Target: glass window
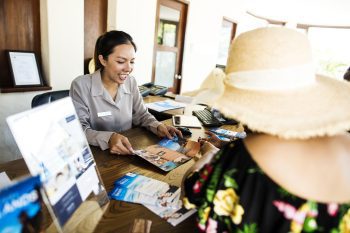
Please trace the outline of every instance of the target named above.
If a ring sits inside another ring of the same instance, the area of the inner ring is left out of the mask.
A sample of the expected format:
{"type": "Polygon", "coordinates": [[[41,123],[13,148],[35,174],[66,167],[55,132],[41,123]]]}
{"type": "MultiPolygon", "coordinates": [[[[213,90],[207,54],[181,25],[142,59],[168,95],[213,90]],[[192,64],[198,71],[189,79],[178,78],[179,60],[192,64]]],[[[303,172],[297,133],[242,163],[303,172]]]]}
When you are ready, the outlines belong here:
{"type": "Polygon", "coordinates": [[[343,79],[343,76],[347,69],[350,65],[350,49],[349,45],[350,37],[350,29],[326,28],[313,27],[309,27],[308,32],[308,36],[310,40],[313,50],[313,56],[315,60],[317,68],[317,72],[338,79],[343,79]]]}
{"type": "Polygon", "coordinates": [[[236,29],[236,24],[228,20],[224,19],[223,19],[221,28],[220,33],[219,48],[217,58],[217,63],[216,67],[224,68],[226,65],[229,51],[230,45],[234,37],[234,36],[236,29]]]}

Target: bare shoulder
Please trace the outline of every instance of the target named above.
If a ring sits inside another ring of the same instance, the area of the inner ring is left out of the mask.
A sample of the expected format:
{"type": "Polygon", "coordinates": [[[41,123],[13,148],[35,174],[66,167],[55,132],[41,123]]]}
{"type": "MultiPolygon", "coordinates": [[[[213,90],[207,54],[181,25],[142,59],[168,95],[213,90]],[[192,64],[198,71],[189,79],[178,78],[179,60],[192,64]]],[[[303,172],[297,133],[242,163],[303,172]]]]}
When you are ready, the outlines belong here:
{"type": "Polygon", "coordinates": [[[287,140],[264,134],[251,136],[245,140],[245,144],[249,152],[253,158],[261,168],[270,178],[290,192],[307,199],[313,199],[322,202],[346,202],[350,201],[350,169],[347,168],[350,163],[350,134],[345,133],[340,135],[329,137],[322,137],[303,140],[287,140]]]}

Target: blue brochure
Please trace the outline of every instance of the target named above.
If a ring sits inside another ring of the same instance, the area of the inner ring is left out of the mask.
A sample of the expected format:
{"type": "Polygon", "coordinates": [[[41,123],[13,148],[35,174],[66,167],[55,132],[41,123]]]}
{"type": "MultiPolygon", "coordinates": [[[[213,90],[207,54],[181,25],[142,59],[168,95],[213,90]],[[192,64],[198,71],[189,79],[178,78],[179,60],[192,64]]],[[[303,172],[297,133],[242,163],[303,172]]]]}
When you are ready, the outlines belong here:
{"type": "Polygon", "coordinates": [[[38,176],[26,178],[5,188],[0,191],[0,233],[11,232],[11,233],[22,232],[40,232],[45,229],[43,229],[43,216],[41,211],[42,207],[42,199],[40,191],[41,185],[40,179],[39,175],[38,176]]]}

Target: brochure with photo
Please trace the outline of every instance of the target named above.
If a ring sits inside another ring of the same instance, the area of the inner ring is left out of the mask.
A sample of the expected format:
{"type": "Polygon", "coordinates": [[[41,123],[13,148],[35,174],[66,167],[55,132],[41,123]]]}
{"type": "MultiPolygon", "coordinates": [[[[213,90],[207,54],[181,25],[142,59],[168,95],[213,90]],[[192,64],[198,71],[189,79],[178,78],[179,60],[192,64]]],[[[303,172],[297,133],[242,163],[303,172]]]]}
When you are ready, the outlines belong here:
{"type": "Polygon", "coordinates": [[[134,203],[145,204],[174,208],[178,208],[180,195],[180,188],[173,186],[161,181],[144,176],[134,173],[127,173],[127,174],[118,179],[114,182],[115,186],[113,190],[110,193],[110,197],[117,200],[130,202],[134,203]]]}
{"type": "Polygon", "coordinates": [[[5,187],[0,190],[0,233],[11,232],[15,233],[26,232],[42,232],[44,229],[43,222],[44,224],[44,217],[42,211],[42,206],[44,205],[40,190],[41,186],[40,177],[36,176],[34,177],[28,177],[13,183],[9,186],[5,187]]]}
{"type": "Polygon", "coordinates": [[[188,161],[198,153],[200,149],[200,144],[197,142],[176,137],[172,139],[165,139],[161,140],[158,144],[149,146],[144,149],[135,151],[135,154],[151,163],[164,171],[170,171],[188,161]]]}
{"type": "Polygon", "coordinates": [[[177,225],[189,217],[197,211],[195,209],[191,209],[189,210],[182,206],[180,206],[177,208],[173,208],[159,207],[151,205],[145,205],[145,207],[146,207],[152,211],[154,213],[171,224],[172,226],[176,226],[177,225]]]}
{"type": "Polygon", "coordinates": [[[62,230],[69,219],[84,201],[91,197],[97,196],[103,198],[97,202],[103,204],[108,202],[107,194],[98,173],[93,157],[77,116],[71,98],[68,97],[48,104],[40,106],[24,112],[8,117],[7,121],[30,172],[33,175],[40,175],[41,181],[51,207],[49,209],[57,219],[58,225],[62,230]],[[104,196],[107,201],[102,201],[104,196]]]}
{"type": "Polygon", "coordinates": [[[177,197],[179,197],[180,191],[179,187],[169,185],[168,183],[164,182],[148,177],[139,174],[133,173],[128,173],[123,176],[114,182],[115,186],[121,187],[151,196],[156,196],[160,198],[167,198],[168,203],[172,201],[177,197]]]}
{"type": "Polygon", "coordinates": [[[109,193],[111,198],[116,200],[134,203],[151,205],[156,206],[163,207],[176,208],[181,204],[177,201],[172,201],[168,200],[167,196],[173,196],[177,195],[179,198],[180,192],[178,187],[176,191],[178,194],[173,193],[173,191],[166,192],[163,196],[152,196],[132,190],[119,186],[115,186],[113,190],[109,193]]]}
{"type": "Polygon", "coordinates": [[[214,133],[222,139],[223,137],[223,140],[228,139],[228,140],[236,138],[242,138],[242,139],[246,137],[246,133],[244,132],[237,132],[224,129],[220,128],[214,128],[209,130],[210,131],[214,133]]]}

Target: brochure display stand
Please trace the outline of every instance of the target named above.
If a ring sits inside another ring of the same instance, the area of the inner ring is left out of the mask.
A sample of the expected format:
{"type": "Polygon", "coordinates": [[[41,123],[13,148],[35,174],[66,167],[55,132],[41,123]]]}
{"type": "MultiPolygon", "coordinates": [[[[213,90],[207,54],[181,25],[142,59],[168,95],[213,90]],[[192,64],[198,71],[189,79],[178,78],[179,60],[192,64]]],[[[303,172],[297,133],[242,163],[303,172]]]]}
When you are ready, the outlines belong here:
{"type": "Polygon", "coordinates": [[[8,117],[7,121],[14,137],[31,174],[40,176],[46,196],[48,208],[59,231],[66,232],[72,231],[80,225],[85,223],[90,225],[98,222],[103,213],[103,209],[109,200],[101,178],[98,171],[91,151],[87,142],[74,108],[71,98],[69,97],[38,107],[25,112],[8,117]]]}

